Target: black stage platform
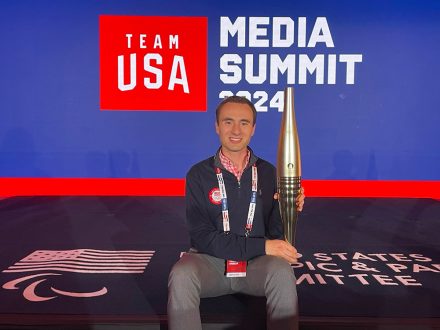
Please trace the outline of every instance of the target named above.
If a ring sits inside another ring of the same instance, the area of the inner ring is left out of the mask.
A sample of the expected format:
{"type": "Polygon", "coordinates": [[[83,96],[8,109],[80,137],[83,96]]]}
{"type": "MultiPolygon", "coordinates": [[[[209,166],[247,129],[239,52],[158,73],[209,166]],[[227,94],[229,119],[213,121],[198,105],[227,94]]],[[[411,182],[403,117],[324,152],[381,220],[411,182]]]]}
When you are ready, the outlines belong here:
{"type": "MultiPolygon", "coordinates": [[[[184,219],[184,199],[177,197],[16,197],[0,200],[1,243],[0,260],[0,329],[166,329],[167,276],[172,265],[189,246],[184,219]]],[[[308,198],[298,226],[297,247],[302,257],[294,267],[298,282],[301,329],[440,329],[440,201],[427,199],[362,199],[308,198]]],[[[202,316],[205,329],[264,329],[264,299],[239,296],[229,296],[202,300],[202,316]]]]}

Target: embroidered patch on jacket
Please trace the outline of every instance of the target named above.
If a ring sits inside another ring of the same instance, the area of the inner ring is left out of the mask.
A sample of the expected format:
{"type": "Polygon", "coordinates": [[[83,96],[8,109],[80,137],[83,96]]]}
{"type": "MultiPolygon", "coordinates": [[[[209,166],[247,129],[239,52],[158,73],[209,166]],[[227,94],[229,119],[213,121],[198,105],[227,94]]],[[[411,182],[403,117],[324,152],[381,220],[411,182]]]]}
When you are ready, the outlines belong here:
{"type": "Polygon", "coordinates": [[[208,195],[209,195],[209,199],[211,202],[212,203],[216,205],[220,205],[221,203],[221,195],[220,190],[218,187],[214,187],[216,188],[211,189],[208,195]]]}

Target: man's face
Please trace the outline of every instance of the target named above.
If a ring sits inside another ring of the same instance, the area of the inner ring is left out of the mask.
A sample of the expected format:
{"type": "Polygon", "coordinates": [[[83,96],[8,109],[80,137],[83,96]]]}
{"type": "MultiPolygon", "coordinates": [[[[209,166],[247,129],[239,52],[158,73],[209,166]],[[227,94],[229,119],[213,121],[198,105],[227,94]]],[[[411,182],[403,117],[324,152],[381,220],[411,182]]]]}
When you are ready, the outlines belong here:
{"type": "Polygon", "coordinates": [[[229,152],[240,152],[246,149],[255,131],[255,126],[253,123],[253,113],[251,108],[247,104],[235,103],[230,102],[223,105],[220,111],[218,121],[216,124],[216,131],[219,136],[222,148],[229,152]]]}

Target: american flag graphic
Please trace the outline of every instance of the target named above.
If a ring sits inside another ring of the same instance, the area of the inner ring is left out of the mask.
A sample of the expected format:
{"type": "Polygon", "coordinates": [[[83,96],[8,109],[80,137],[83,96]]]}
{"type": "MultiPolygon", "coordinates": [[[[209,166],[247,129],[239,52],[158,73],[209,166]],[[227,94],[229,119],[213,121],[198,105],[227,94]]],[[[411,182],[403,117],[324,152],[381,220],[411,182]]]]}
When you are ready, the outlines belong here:
{"type": "Polygon", "coordinates": [[[74,250],[37,250],[3,271],[6,273],[14,273],[40,271],[59,271],[79,273],[143,273],[146,267],[156,251],[142,251],[124,250],[116,251],[85,249],[76,249],[74,250]]]}

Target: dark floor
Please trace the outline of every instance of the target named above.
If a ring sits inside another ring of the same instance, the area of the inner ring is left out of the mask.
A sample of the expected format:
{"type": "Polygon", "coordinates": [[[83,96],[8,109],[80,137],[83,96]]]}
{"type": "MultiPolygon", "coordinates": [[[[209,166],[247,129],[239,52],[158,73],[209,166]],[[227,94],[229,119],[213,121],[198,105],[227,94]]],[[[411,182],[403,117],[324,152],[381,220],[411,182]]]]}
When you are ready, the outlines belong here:
{"type": "MultiPolygon", "coordinates": [[[[167,276],[171,267],[189,247],[184,218],[184,199],[176,197],[19,197],[0,200],[0,248],[1,286],[16,280],[15,288],[0,288],[0,329],[166,329],[167,276]],[[42,250],[55,251],[91,249],[92,253],[121,253],[150,251],[152,256],[139,272],[118,273],[110,266],[99,273],[71,268],[55,269],[51,262],[59,262],[52,259],[38,270],[20,269],[28,256],[42,250]],[[97,297],[75,297],[53,292],[96,292],[104,286],[107,292],[97,297]]],[[[365,199],[309,198],[299,220],[297,232],[297,248],[303,256],[294,267],[298,282],[300,329],[440,329],[440,239],[440,201],[425,199],[365,199]]],[[[205,329],[253,329],[264,328],[264,300],[228,296],[202,300],[201,311],[205,329]]]]}

